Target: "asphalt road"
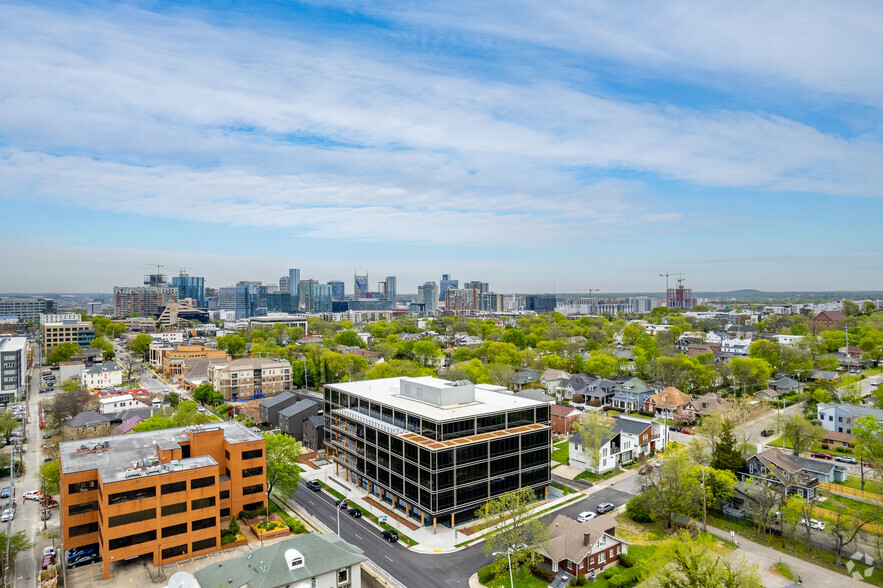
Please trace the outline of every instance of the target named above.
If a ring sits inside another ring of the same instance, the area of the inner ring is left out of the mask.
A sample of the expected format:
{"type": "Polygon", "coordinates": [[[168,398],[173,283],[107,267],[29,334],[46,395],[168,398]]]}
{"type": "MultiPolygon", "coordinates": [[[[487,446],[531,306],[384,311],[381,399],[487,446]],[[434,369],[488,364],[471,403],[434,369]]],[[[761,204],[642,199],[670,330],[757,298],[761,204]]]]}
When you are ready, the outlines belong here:
{"type": "MultiPolygon", "coordinates": [[[[340,516],[340,534],[343,539],[358,546],[368,557],[407,587],[444,588],[461,588],[468,585],[468,578],[491,560],[484,555],[481,543],[454,553],[442,554],[424,554],[413,552],[400,543],[390,544],[380,538],[380,530],[371,523],[362,519],[354,519],[341,511],[340,516]]],[[[581,511],[592,510],[601,502],[610,502],[617,506],[622,505],[631,497],[630,493],[609,486],[583,499],[569,504],[564,508],[542,518],[549,524],[560,514],[575,518],[581,511]]],[[[338,511],[334,506],[334,498],[324,492],[314,492],[304,488],[299,488],[294,500],[331,529],[336,532],[338,511]]]]}

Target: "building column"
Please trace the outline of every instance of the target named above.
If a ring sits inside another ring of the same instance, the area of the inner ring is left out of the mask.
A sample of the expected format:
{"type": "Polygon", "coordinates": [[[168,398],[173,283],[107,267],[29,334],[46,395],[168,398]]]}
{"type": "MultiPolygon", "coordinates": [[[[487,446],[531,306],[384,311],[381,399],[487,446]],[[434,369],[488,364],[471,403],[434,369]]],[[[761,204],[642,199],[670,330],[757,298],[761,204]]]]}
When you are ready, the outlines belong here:
{"type": "Polygon", "coordinates": [[[433,517],[433,530],[434,534],[436,533],[437,529],[437,518],[435,517],[433,517]]]}
{"type": "Polygon", "coordinates": [[[455,522],[454,513],[451,513],[451,527],[454,528],[455,522]]]}
{"type": "MultiPolygon", "coordinates": [[[[102,566],[103,564],[103,579],[108,581],[109,577],[109,571],[110,557],[103,557],[102,566]]],[[[63,557],[63,553],[60,555],[63,557]]]]}
{"type": "Polygon", "coordinates": [[[425,513],[421,512],[421,524],[425,526],[425,513]]]}

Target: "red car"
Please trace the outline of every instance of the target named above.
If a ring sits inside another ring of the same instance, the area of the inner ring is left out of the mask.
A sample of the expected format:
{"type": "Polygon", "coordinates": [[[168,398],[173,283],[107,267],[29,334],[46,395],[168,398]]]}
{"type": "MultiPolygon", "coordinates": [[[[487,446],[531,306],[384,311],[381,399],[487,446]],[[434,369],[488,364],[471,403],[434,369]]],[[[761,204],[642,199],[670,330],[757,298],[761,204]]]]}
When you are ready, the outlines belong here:
{"type": "Polygon", "coordinates": [[[55,558],[54,554],[48,553],[50,554],[45,554],[42,563],[42,569],[45,570],[50,566],[55,564],[55,558]]]}
{"type": "Polygon", "coordinates": [[[830,460],[834,459],[833,458],[833,456],[829,454],[821,452],[813,452],[810,454],[812,457],[830,460]]]}

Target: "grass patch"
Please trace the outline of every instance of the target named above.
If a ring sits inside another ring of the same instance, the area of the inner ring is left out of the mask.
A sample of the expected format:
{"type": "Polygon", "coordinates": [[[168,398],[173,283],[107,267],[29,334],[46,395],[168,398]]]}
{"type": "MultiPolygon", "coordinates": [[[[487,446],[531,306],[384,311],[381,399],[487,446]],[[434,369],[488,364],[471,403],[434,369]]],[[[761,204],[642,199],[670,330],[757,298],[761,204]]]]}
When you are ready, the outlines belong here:
{"type": "Polygon", "coordinates": [[[856,517],[862,520],[873,520],[878,511],[878,507],[869,503],[842,496],[832,494],[824,490],[819,493],[827,499],[818,504],[819,507],[830,511],[856,517]]]}
{"type": "Polygon", "coordinates": [[[394,527],[384,522],[379,522],[375,520],[382,529],[394,531],[398,533],[400,541],[411,547],[418,545],[419,543],[413,539],[403,533],[394,527]]]}
{"type": "Polygon", "coordinates": [[[555,449],[552,453],[551,456],[552,461],[555,461],[566,465],[569,461],[569,444],[566,440],[564,442],[554,445],[555,449]]]}
{"type": "Polygon", "coordinates": [[[558,489],[562,491],[564,495],[572,494],[577,492],[577,491],[563,484],[554,481],[549,484],[553,487],[558,489]]]}
{"type": "MultiPolygon", "coordinates": [[[[872,472],[874,471],[869,468],[865,468],[865,484],[864,491],[883,495],[883,484],[879,481],[872,479],[872,472]]],[[[846,482],[835,482],[835,484],[845,486],[857,490],[861,490],[861,477],[856,477],[848,476],[846,482]]]]}
{"type": "Polygon", "coordinates": [[[304,523],[299,520],[293,518],[272,499],[269,501],[270,511],[278,516],[288,527],[293,534],[301,534],[309,532],[304,523]]]}
{"type": "Polygon", "coordinates": [[[594,473],[587,471],[582,472],[573,479],[577,480],[583,480],[591,482],[596,482],[603,481],[624,473],[624,470],[618,468],[602,473],[599,478],[594,473]]]}
{"type": "Polygon", "coordinates": [[[794,581],[796,578],[794,574],[787,565],[783,562],[778,562],[773,566],[777,572],[789,580],[794,581]]]}
{"type": "MultiPolygon", "coordinates": [[[[548,588],[548,583],[535,577],[526,570],[522,570],[519,578],[515,578],[513,569],[513,580],[512,584],[516,587],[521,588],[548,588]]],[[[507,572],[504,576],[496,576],[483,585],[489,588],[510,588],[510,580],[507,572]]]]}
{"type": "Polygon", "coordinates": [[[324,490],[339,500],[346,498],[343,494],[331,487],[324,483],[320,482],[320,484],[324,490]]]}

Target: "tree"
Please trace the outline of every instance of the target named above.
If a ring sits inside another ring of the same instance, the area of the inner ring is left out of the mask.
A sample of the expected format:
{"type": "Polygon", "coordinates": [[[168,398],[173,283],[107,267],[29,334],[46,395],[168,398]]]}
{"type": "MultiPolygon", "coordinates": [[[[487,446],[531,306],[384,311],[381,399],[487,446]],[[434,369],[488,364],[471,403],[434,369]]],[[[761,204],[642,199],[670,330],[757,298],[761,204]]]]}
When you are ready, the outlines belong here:
{"type": "Polygon", "coordinates": [[[291,496],[296,492],[300,477],[300,468],[297,463],[302,451],[301,443],[292,437],[282,434],[263,433],[266,444],[266,469],[267,495],[276,487],[291,496]]]}
{"type": "Polygon", "coordinates": [[[761,588],[762,584],[756,565],[749,565],[744,558],[734,560],[727,557],[717,545],[717,541],[713,536],[705,534],[691,538],[688,532],[683,530],[659,543],[653,559],[644,564],[643,574],[650,576],[643,585],[662,588],[761,588]]]}
{"type": "Polygon", "coordinates": [[[70,391],[59,392],[51,401],[48,406],[48,411],[54,427],[58,428],[66,421],[83,411],[88,410],[93,403],[89,392],[78,387],[70,391]]]}
{"type": "Polygon", "coordinates": [[[180,401],[180,395],[176,392],[172,391],[167,394],[166,398],[173,409],[177,407],[180,401]]]}
{"type": "Polygon", "coordinates": [[[412,351],[416,359],[422,363],[426,367],[433,367],[437,364],[435,360],[443,355],[442,351],[438,347],[435,343],[429,340],[423,340],[413,343],[412,351]]]}
{"type": "Polygon", "coordinates": [[[2,436],[7,444],[9,443],[11,434],[19,425],[19,423],[11,411],[6,410],[0,413],[0,436],[2,436]]]}
{"type": "Polygon", "coordinates": [[[127,331],[127,328],[125,324],[121,322],[112,322],[105,325],[104,329],[106,337],[113,339],[118,337],[127,331]]]}
{"type": "Polygon", "coordinates": [[[149,334],[143,333],[137,335],[130,345],[131,351],[135,354],[146,360],[149,347],[153,340],[149,334]]]}
{"type": "Polygon", "coordinates": [[[45,463],[40,466],[38,478],[40,490],[49,494],[55,494],[59,492],[60,486],[60,459],[55,459],[45,463]]]}
{"type": "Polygon", "coordinates": [[[223,396],[218,392],[208,383],[203,383],[195,388],[192,395],[194,400],[203,404],[214,405],[223,402],[223,396]]]}
{"type": "Polygon", "coordinates": [[[859,454],[861,485],[861,489],[864,490],[865,484],[865,463],[866,457],[883,457],[883,443],[881,443],[881,436],[883,436],[883,430],[876,419],[873,415],[869,415],[857,419],[853,427],[853,433],[856,439],[856,449],[859,454]]]}
{"type": "Polygon", "coordinates": [[[412,361],[399,359],[394,359],[389,361],[375,364],[371,369],[366,372],[365,379],[375,379],[406,376],[413,377],[431,375],[432,371],[412,361]]]}
{"type": "Polygon", "coordinates": [[[776,340],[758,339],[751,344],[749,350],[749,357],[765,360],[775,371],[782,366],[782,361],[780,353],[780,344],[776,340]]]}
{"type": "Polygon", "coordinates": [[[548,539],[547,525],[541,517],[533,517],[528,513],[538,498],[532,488],[523,488],[502,495],[485,504],[476,511],[478,519],[477,527],[482,530],[493,529],[485,535],[483,548],[485,555],[494,558],[494,567],[498,573],[503,573],[508,565],[507,553],[511,554],[512,568],[517,569],[537,561],[539,557],[536,548],[548,539]]]}
{"type": "Polygon", "coordinates": [[[816,442],[823,438],[825,431],[821,426],[813,424],[803,416],[799,414],[794,414],[784,420],[782,429],[785,440],[791,444],[794,456],[797,456],[806,451],[816,442]]]}
{"type": "Polygon", "coordinates": [[[14,561],[19,553],[26,551],[32,548],[34,544],[29,540],[27,531],[19,531],[10,536],[4,532],[0,534],[0,543],[4,548],[0,550],[0,582],[3,586],[12,584],[6,582],[6,575],[7,569],[11,567],[6,558],[9,557],[10,561],[14,561]],[[8,542],[9,547],[7,551],[5,547],[8,542]]]}
{"type": "Polygon", "coordinates": [[[55,364],[65,361],[70,361],[72,357],[82,354],[82,350],[79,345],[71,342],[64,342],[58,344],[49,355],[47,359],[50,363],[55,364]]]}
{"type": "Polygon", "coordinates": [[[613,431],[612,421],[606,415],[599,411],[585,411],[573,425],[574,431],[579,437],[584,453],[591,459],[589,468],[594,470],[596,477],[600,477],[600,470],[601,450],[605,442],[611,438],[613,431]]]}
{"type": "Polygon", "coordinates": [[[734,379],[742,388],[743,394],[747,388],[754,388],[766,382],[770,377],[772,373],[772,369],[770,365],[766,360],[755,358],[746,358],[734,357],[730,363],[730,368],[734,379]]]}
{"type": "Polygon", "coordinates": [[[843,314],[847,316],[857,316],[859,313],[859,306],[855,302],[848,300],[843,300],[842,305],[843,314]]]}
{"type": "Polygon", "coordinates": [[[224,350],[234,359],[238,358],[244,351],[246,346],[246,341],[241,335],[235,334],[229,334],[231,335],[222,336],[217,338],[217,347],[224,350]]]}
{"type": "Polygon", "coordinates": [[[745,462],[736,446],[736,441],[733,431],[733,425],[730,420],[725,419],[722,424],[721,434],[712,456],[711,466],[716,469],[727,470],[734,473],[742,467],[745,462]]]}
{"type": "Polygon", "coordinates": [[[345,330],[335,335],[334,339],[335,343],[346,346],[355,347],[364,347],[365,345],[363,340],[354,330],[345,330]]]}
{"type": "Polygon", "coordinates": [[[781,495],[776,486],[769,484],[762,480],[753,479],[746,488],[745,493],[753,499],[749,502],[750,515],[756,523],[758,533],[765,532],[769,526],[769,522],[770,512],[773,506],[781,499],[781,495]]]}
{"type": "Polygon", "coordinates": [[[106,360],[112,359],[115,355],[115,353],[111,344],[101,336],[96,336],[89,345],[95,349],[99,349],[103,351],[103,358],[106,360]]]}
{"type": "Polygon", "coordinates": [[[879,519],[879,516],[875,516],[867,520],[861,520],[849,515],[839,512],[837,512],[828,517],[826,531],[832,535],[834,542],[834,546],[836,557],[835,565],[842,566],[842,558],[844,549],[858,538],[865,525],[872,523],[879,519]]]}

